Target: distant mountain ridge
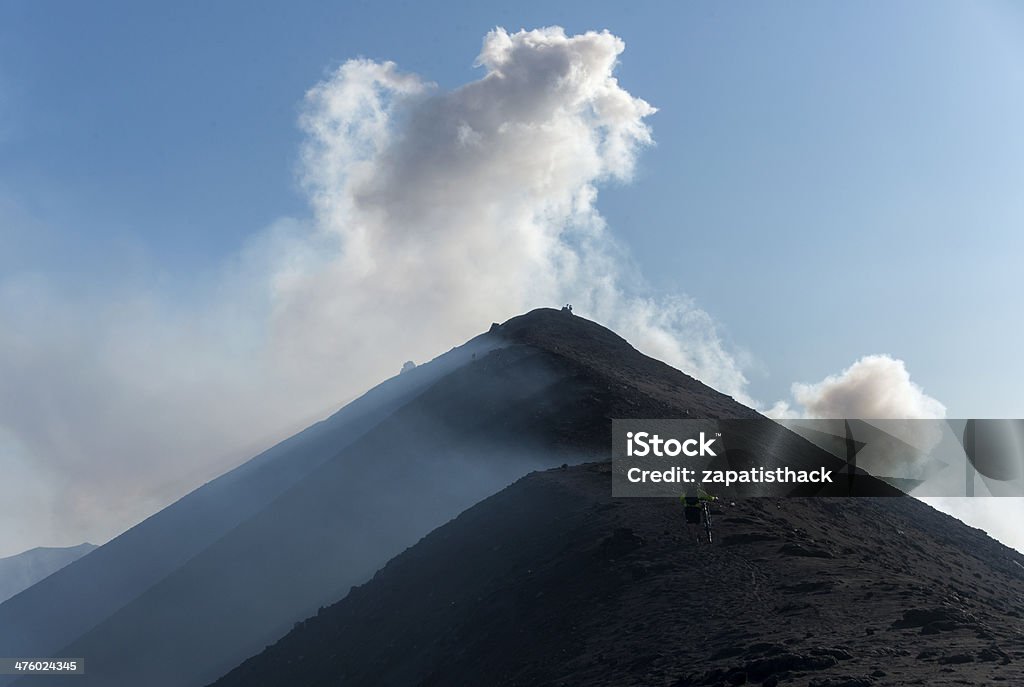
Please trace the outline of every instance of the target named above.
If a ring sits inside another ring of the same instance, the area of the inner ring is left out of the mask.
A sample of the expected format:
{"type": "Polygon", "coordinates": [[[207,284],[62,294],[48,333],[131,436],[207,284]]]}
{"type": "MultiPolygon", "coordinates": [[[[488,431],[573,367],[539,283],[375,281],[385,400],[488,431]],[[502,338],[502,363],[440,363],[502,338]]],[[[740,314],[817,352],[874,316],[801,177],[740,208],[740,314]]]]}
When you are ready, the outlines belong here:
{"type": "Polygon", "coordinates": [[[10,557],[0,558],[0,603],[12,597],[97,548],[96,545],[87,542],[71,547],[37,547],[10,557]]]}

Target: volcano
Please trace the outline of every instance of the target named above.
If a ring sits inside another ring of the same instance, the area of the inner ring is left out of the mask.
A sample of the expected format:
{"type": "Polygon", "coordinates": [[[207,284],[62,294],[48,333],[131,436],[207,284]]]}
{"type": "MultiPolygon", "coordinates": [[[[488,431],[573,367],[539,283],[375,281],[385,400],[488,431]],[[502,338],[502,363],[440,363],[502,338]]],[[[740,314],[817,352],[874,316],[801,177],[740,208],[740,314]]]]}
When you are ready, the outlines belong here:
{"type": "MultiPolygon", "coordinates": [[[[77,685],[240,685],[739,684],[898,684],[897,680],[1020,680],[1023,558],[979,533],[909,498],[745,499],[716,506],[716,544],[710,547],[687,529],[675,499],[612,499],[609,458],[612,419],[671,418],[757,419],[758,413],[661,362],[643,355],[616,334],[585,318],[545,308],[516,317],[429,362],[385,382],[333,416],[197,490],[109,543],[0,605],[0,647],[5,655],[83,657],[87,668],[77,685]]],[[[777,445],[788,455],[818,457],[822,451],[792,433],[777,445]]],[[[63,684],[68,678],[33,677],[25,685],[63,684]]]]}
{"type": "MultiPolygon", "coordinates": [[[[685,413],[711,417],[757,417],[755,412],[675,369],[639,353],[622,338],[595,323],[549,308],[511,319],[426,364],[410,369],[378,386],[332,416],[191,493],[85,557],[0,604],[0,653],[7,656],[72,656],[86,659],[86,675],[74,678],[81,685],[199,686],[216,678],[285,633],[294,624],[340,598],[394,556],[437,527],[534,469],[598,459],[608,454],[611,417],[677,417],[685,413]]],[[[47,678],[32,676],[32,685],[46,684],[47,678]]]]}

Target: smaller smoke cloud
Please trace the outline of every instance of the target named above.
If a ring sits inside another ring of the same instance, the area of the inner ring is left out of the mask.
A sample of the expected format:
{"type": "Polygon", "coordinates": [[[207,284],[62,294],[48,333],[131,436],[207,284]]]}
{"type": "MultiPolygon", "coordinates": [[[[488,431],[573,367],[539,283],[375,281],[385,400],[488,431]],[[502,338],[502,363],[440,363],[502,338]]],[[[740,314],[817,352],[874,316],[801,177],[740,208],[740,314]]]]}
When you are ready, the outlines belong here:
{"type": "MultiPolygon", "coordinates": [[[[843,371],[812,384],[796,383],[791,388],[793,402],[779,401],[764,414],[777,419],[944,419],[947,409],[941,402],[925,393],[921,386],[913,382],[904,361],[885,354],[862,357],[843,371]]],[[[1007,498],[925,497],[920,500],[970,525],[982,529],[1008,546],[1024,551],[1024,536],[1018,524],[1024,519],[1024,498],[1007,498]]],[[[921,446],[930,443],[925,437],[900,437],[914,445],[921,446]]],[[[885,425],[890,432],[899,427],[895,422],[885,425]]]]}
{"type": "MultiPolygon", "coordinates": [[[[796,383],[790,387],[796,408],[785,401],[778,401],[766,414],[777,419],[857,419],[879,421],[873,423],[885,432],[916,448],[916,452],[897,454],[888,449],[873,451],[871,446],[860,454],[863,468],[875,473],[919,477],[927,462],[927,456],[941,439],[941,432],[932,423],[906,423],[897,421],[912,419],[943,419],[946,413],[946,406],[925,393],[921,387],[912,381],[904,361],[883,354],[864,356],[843,371],[812,384],[796,383]]],[[[829,431],[839,434],[845,431],[840,422],[829,431]]]]}
{"type": "Polygon", "coordinates": [[[864,356],[837,375],[830,375],[821,381],[813,384],[795,383],[791,389],[796,408],[786,401],[779,401],[765,413],[770,417],[784,419],[806,418],[811,419],[853,418],[868,419],[943,419],[946,415],[946,408],[941,402],[927,395],[921,387],[912,381],[904,361],[883,354],[864,356]]]}

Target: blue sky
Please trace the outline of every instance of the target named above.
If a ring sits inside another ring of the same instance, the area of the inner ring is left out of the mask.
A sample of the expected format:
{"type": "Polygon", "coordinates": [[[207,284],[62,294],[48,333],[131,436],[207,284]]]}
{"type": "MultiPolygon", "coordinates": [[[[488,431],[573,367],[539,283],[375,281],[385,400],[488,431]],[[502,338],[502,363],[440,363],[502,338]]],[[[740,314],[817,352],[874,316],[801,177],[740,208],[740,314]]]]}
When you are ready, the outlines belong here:
{"type": "MultiPolygon", "coordinates": [[[[473,62],[488,31],[561,25],[570,34],[606,28],[627,44],[616,71],[622,98],[643,98],[659,110],[646,118],[656,145],[639,148],[634,178],[625,183],[565,164],[577,184],[600,179],[597,207],[633,262],[614,279],[639,282],[655,304],[684,293],[713,318],[726,347],[725,365],[739,361],[749,382],[740,390],[765,408],[790,396],[793,382],[817,383],[870,354],[886,354],[863,365],[900,378],[904,364],[920,390],[905,384],[890,405],[944,403],[949,417],[1024,417],[1020,264],[1024,249],[1024,8],[1002,2],[792,3],[518,3],[499,8],[472,3],[68,3],[6,2],[0,10],[0,356],[0,448],[0,460],[23,487],[0,508],[0,555],[36,545],[101,541],[398,369],[410,341],[417,360],[442,351],[509,313],[479,297],[448,309],[448,329],[397,335],[388,350],[313,320],[346,307],[338,298],[330,255],[314,256],[318,239],[294,241],[326,221],[299,180],[310,135],[299,124],[307,91],[322,82],[332,98],[352,87],[334,71],[352,57],[387,60],[448,92],[483,76],[473,62]],[[296,298],[275,331],[263,321],[281,310],[262,297],[283,283],[296,298]],[[316,296],[317,318],[303,315],[310,293],[316,296]],[[277,346],[298,356],[260,356],[277,346]]],[[[374,316],[377,284],[369,283],[352,311],[374,316]]],[[[618,293],[613,310],[627,323],[640,302],[618,293]]],[[[492,279],[506,247],[496,245],[481,276],[492,279]]],[[[411,203],[414,233],[437,230],[411,203]]],[[[457,283],[442,269],[420,274],[424,281],[457,283]]],[[[702,339],[705,372],[720,349],[702,339]]],[[[423,109],[416,114],[436,133],[446,130],[423,109]]],[[[409,291],[431,304],[429,288],[406,284],[409,291]]],[[[525,288],[544,275],[513,273],[525,288]]],[[[316,173],[329,176],[333,162],[325,158],[316,173]]]]}
{"type": "Polygon", "coordinates": [[[293,175],[300,136],[294,122],[303,93],[332,67],[352,56],[389,59],[448,88],[474,78],[472,59],[486,30],[561,24],[569,31],[607,27],[628,45],[617,74],[624,87],[660,109],[650,120],[657,146],[643,153],[635,182],[604,189],[599,206],[654,290],[684,290],[719,321],[730,342],[752,354],[751,395],[766,401],[785,395],[791,381],[815,381],[867,353],[886,352],[906,360],[914,379],[957,415],[1024,415],[1018,384],[1024,368],[1017,351],[1021,336],[1019,263],[1024,252],[1024,9],[1009,3],[841,3],[722,4],[520,3],[500,9],[473,3],[175,3],[171,4],[14,2],[5,4],[0,31],[0,206],[3,273],[34,271],[57,288],[100,290],[124,280],[156,278],[187,291],[195,273],[213,269],[274,218],[307,212],[293,175]]]}

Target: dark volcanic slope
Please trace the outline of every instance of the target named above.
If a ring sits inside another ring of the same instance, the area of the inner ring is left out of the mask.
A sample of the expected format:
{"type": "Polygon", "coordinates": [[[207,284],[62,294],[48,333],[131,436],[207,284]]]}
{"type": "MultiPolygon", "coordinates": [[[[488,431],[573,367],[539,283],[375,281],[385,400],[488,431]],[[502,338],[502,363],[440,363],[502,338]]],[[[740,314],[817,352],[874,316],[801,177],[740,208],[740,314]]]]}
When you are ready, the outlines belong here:
{"type": "Polygon", "coordinates": [[[505,340],[545,350],[583,370],[601,383],[610,396],[619,395],[611,404],[611,418],[638,418],[681,417],[681,411],[690,410],[694,417],[715,418],[758,418],[759,414],[686,374],[658,360],[640,354],[621,337],[595,322],[551,309],[539,309],[512,319],[492,330],[505,340]],[[640,405],[647,414],[636,412],[640,405]]]}
{"type": "MultiPolygon", "coordinates": [[[[483,354],[494,344],[475,340],[410,373],[388,380],[331,416],[268,450],[239,467],[206,484],[91,553],[0,604],[0,653],[6,656],[56,656],[70,642],[109,617],[203,551],[216,546],[219,539],[267,507],[315,469],[413,399],[447,373],[465,363],[474,352],[483,354]]],[[[135,633],[144,636],[146,628],[135,628],[135,633]]],[[[0,675],[0,686],[12,680],[0,675]]]]}
{"type": "Polygon", "coordinates": [[[861,687],[877,685],[1024,684],[1024,558],[981,533],[910,498],[746,500],[716,508],[714,547],[698,541],[683,523],[680,506],[671,499],[611,499],[608,465],[593,464],[533,474],[468,510],[391,561],[371,581],[299,625],[285,637],[214,684],[218,687],[281,687],[323,685],[677,685],[774,684],[861,687]]]}
{"type": "MultiPolygon", "coordinates": [[[[343,597],[351,585],[363,582],[387,561],[439,525],[533,469],[606,457],[610,444],[610,417],[678,417],[686,411],[705,417],[749,417],[753,411],[672,368],[640,354],[621,338],[593,322],[544,308],[513,319],[440,358],[385,383],[330,418],[195,492],[40,584],[0,605],[0,644],[10,655],[86,657],[88,668],[75,684],[186,687],[208,683],[285,633],[294,623],[343,597]]],[[[24,681],[36,687],[65,682],[66,678],[33,677],[24,681]]]]}

